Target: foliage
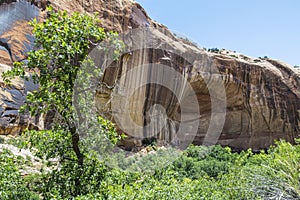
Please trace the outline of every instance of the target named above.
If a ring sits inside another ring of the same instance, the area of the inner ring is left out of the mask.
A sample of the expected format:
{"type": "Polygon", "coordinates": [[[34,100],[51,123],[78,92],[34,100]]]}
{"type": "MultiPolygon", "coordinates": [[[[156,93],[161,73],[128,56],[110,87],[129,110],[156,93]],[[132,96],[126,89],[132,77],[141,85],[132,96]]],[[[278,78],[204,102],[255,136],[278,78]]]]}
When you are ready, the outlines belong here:
{"type": "MultiPolygon", "coordinates": [[[[30,184],[30,194],[39,194],[46,199],[66,199],[76,197],[75,199],[281,199],[297,199],[300,197],[299,190],[299,179],[300,173],[299,169],[300,145],[293,145],[284,141],[279,141],[266,152],[264,151],[254,154],[251,149],[237,153],[232,152],[229,147],[213,146],[209,147],[201,146],[190,146],[187,150],[183,151],[181,156],[174,162],[164,167],[156,168],[154,174],[145,173],[141,172],[123,171],[117,168],[113,169],[109,167],[100,159],[98,153],[89,151],[84,153],[85,159],[85,164],[83,170],[77,173],[82,173],[81,195],[76,194],[75,185],[76,162],[73,163],[65,160],[60,161],[59,167],[50,172],[45,172],[34,180],[30,179],[20,179],[20,183],[19,189],[23,188],[29,192],[25,185],[30,184]]],[[[44,145],[48,138],[36,132],[26,144],[30,144],[37,152],[48,151],[44,145]]],[[[161,151],[175,151],[172,149],[158,149],[155,154],[150,154],[141,161],[142,165],[151,165],[153,161],[159,161],[160,157],[154,155],[161,151]]],[[[49,152],[56,148],[50,145],[49,152]]],[[[50,138],[56,138],[54,133],[52,136],[48,133],[50,138]]],[[[7,164],[17,166],[12,162],[7,162],[7,164]]],[[[18,169],[10,167],[6,169],[15,169],[16,174],[18,169]]],[[[60,138],[52,141],[59,143],[60,138]]],[[[23,141],[28,139],[22,138],[23,141]]]]}
{"type": "Polygon", "coordinates": [[[100,116],[98,118],[99,123],[101,127],[101,131],[105,132],[105,134],[108,138],[109,140],[112,144],[116,144],[121,140],[126,138],[126,135],[122,134],[118,134],[114,124],[110,121],[100,116]]]}
{"type": "Polygon", "coordinates": [[[183,155],[178,159],[174,162],[174,166],[173,170],[177,171],[182,177],[186,177],[192,179],[198,179],[199,177],[206,176],[213,177],[215,178],[224,173],[228,173],[229,169],[234,163],[236,154],[232,154],[230,148],[223,148],[219,146],[208,147],[198,146],[193,146],[189,147],[183,155]]]}
{"type": "Polygon", "coordinates": [[[72,149],[71,143],[65,141],[70,141],[71,135],[67,134],[62,130],[54,130],[56,131],[48,130],[37,131],[35,130],[30,130],[25,131],[22,135],[17,138],[12,139],[7,142],[19,148],[26,149],[30,149],[35,155],[41,159],[47,160],[55,158],[60,158],[62,159],[66,157],[70,154],[73,154],[72,149]]]}
{"type": "MultiPolygon", "coordinates": [[[[16,62],[11,70],[4,73],[3,76],[6,82],[10,82],[11,77],[16,76],[27,79],[33,79],[35,83],[39,83],[39,89],[27,94],[26,104],[22,108],[22,110],[28,110],[32,116],[50,111],[56,114],[55,118],[59,125],[58,130],[64,130],[71,133],[73,139],[74,135],[78,135],[78,130],[76,130],[76,123],[80,123],[81,118],[77,119],[75,116],[80,114],[73,105],[73,101],[76,101],[76,94],[73,99],[75,86],[77,75],[83,72],[80,69],[86,61],[94,69],[89,73],[100,75],[100,68],[94,65],[87,57],[89,52],[100,42],[109,37],[110,42],[117,47],[114,52],[116,55],[122,47],[119,44],[115,33],[105,33],[103,29],[98,27],[96,16],[92,17],[74,12],[70,17],[66,12],[55,12],[50,7],[48,13],[49,17],[42,23],[39,23],[35,20],[30,23],[33,27],[33,33],[36,39],[35,44],[37,49],[29,53],[27,64],[16,62]]],[[[57,127],[52,127],[53,130],[57,127]]],[[[89,84],[91,82],[85,81],[89,84]]]]}
{"type": "Polygon", "coordinates": [[[300,173],[299,167],[300,159],[300,146],[298,145],[292,146],[294,145],[284,141],[280,141],[276,142],[276,146],[273,146],[268,150],[267,154],[263,153],[258,154],[253,156],[249,161],[246,168],[249,174],[249,180],[251,180],[251,185],[253,190],[258,194],[267,198],[272,199],[300,199],[300,189],[299,191],[300,179],[299,181],[300,173]],[[255,164],[253,168],[253,161],[255,163],[260,162],[259,167],[255,164]]]}
{"type": "MultiPolygon", "coordinates": [[[[48,8],[48,18],[40,24],[36,19],[31,22],[35,39],[35,43],[36,49],[28,54],[28,64],[18,62],[14,63],[13,69],[2,74],[6,83],[9,84],[12,77],[18,76],[26,80],[32,79],[34,83],[39,84],[39,89],[27,94],[26,104],[21,109],[21,111],[28,111],[33,116],[51,113],[55,113],[54,124],[50,130],[42,131],[29,131],[23,135],[25,139],[18,144],[36,151],[36,155],[44,159],[54,158],[59,159],[61,166],[51,173],[46,175],[51,177],[44,179],[47,191],[42,190],[43,195],[48,198],[49,185],[54,186],[61,180],[65,180],[70,184],[61,188],[62,183],[58,185],[56,191],[60,192],[65,191],[64,197],[76,196],[85,192],[85,179],[90,176],[86,173],[90,170],[89,157],[86,151],[86,147],[81,144],[79,133],[83,129],[78,129],[78,125],[82,122],[81,112],[87,111],[73,106],[73,100],[79,106],[84,103],[85,96],[76,96],[73,92],[79,92],[74,90],[77,76],[81,71],[81,65],[85,66],[85,62],[94,69],[91,73],[97,76],[100,72],[100,66],[96,67],[87,56],[89,52],[99,44],[103,40],[108,38],[109,42],[116,46],[113,52],[115,56],[122,46],[116,39],[116,33],[105,33],[103,29],[98,27],[96,16],[90,16],[77,13],[76,12],[69,16],[66,12],[54,12],[52,8],[48,8]],[[87,158],[87,163],[83,163],[85,158],[87,158]]],[[[101,132],[108,133],[108,139],[114,143],[118,142],[120,138],[112,125],[100,117],[98,123],[102,128],[101,132]]],[[[87,93],[89,98],[92,98],[91,93],[87,93]]],[[[87,85],[93,88],[94,85],[87,85]]]]}
{"type": "Polygon", "coordinates": [[[268,56],[263,56],[265,57],[259,57],[259,59],[268,59],[268,56]]]}
{"type": "Polygon", "coordinates": [[[5,200],[18,199],[22,200],[33,199],[39,199],[39,196],[35,193],[29,190],[26,186],[26,182],[22,178],[19,170],[21,165],[22,167],[25,163],[23,162],[25,162],[23,158],[18,156],[14,156],[9,150],[3,149],[2,149],[0,153],[0,195],[1,199],[5,200]]]}
{"type": "Polygon", "coordinates": [[[38,23],[35,19],[31,24],[33,27],[33,33],[36,39],[35,41],[36,47],[40,49],[29,53],[27,66],[22,63],[15,63],[13,69],[5,74],[4,77],[11,76],[20,76],[25,78],[29,78],[25,72],[29,71],[34,81],[40,85],[40,89],[28,94],[26,107],[33,116],[38,112],[45,113],[51,109],[53,109],[60,114],[63,119],[72,118],[73,109],[72,102],[73,88],[77,73],[80,67],[80,62],[86,58],[90,48],[91,42],[96,42],[105,39],[106,35],[103,29],[96,27],[96,18],[76,13],[69,17],[66,12],[55,12],[50,10],[50,16],[44,23],[38,23]]]}
{"type": "Polygon", "coordinates": [[[0,136],[0,144],[4,143],[5,141],[5,139],[4,138],[0,136]]]}
{"type": "Polygon", "coordinates": [[[219,53],[221,51],[217,48],[210,48],[209,47],[208,52],[219,53]]]}

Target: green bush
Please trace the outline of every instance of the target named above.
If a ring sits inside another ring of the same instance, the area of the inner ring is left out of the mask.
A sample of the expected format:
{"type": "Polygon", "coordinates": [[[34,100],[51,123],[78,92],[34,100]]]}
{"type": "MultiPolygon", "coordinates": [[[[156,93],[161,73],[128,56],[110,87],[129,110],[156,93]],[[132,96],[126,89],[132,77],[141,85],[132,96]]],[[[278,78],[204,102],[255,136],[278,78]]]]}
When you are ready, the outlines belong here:
{"type": "Polygon", "coordinates": [[[2,200],[6,200],[19,199],[17,200],[39,199],[39,195],[31,191],[27,188],[27,184],[21,176],[19,169],[19,167],[24,165],[25,164],[25,160],[21,157],[14,156],[9,150],[3,149],[2,149],[0,153],[0,197],[2,200]]]}
{"type": "Polygon", "coordinates": [[[234,164],[236,157],[237,159],[237,154],[231,153],[231,149],[227,147],[228,148],[223,148],[219,145],[210,147],[198,146],[194,146],[192,145],[185,151],[181,157],[174,162],[172,170],[176,171],[180,174],[179,176],[193,179],[197,179],[203,176],[207,176],[211,177],[216,178],[221,174],[228,173],[230,168],[234,164]]]}
{"type": "MultiPolygon", "coordinates": [[[[43,171],[42,175],[27,176],[24,180],[18,171],[24,160],[11,157],[11,154],[7,153],[5,158],[1,153],[1,161],[7,163],[1,165],[1,192],[8,198],[14,198],[8,195],[16,195],[20,199],[43,197],[45,199],[166,199],[280,199],[299,199],[299,176],[300,146],[283,141],[279,141],[266,152],[262,151],[256,154],[252,153],[250,149],[239,153],[232,153],[229,147],[224,148],[218,145],[209,147],[197,146],[191,146],[172,164],[163,168],[155,168],[155,174],[146,173],[142,171],[130,172],[122,171],[118,168],[112,169],[101,160],[97,152],[85,151],[85,164],[82,171],[77,171],[75,155],[70,155],[68,159],[61,162],[59,167],[49,172],[43,171]],[[82,182],[79,196],[75,189],[76,173],[80,173],[82,182]],[[4,185],[8,180],[13,180],[10,185],[4,185]],[[5,173],[10,175],[5,177],[5,173]]],[[[40,148],[44,151],[48,151],[41,145],[47,137],[37,137],[33,135],[31,142],[35,143],[34,148],[38,153],[40,148]],[[37,145],[38,140],[42,143],[37,145]]],[[[148,165],[155,161],[159,161],[159,157],[149,154],[150,158],[146,156],[142,158],[142,164],[148,165]]],[[[155,154],[166,155],[160,151],[171,151],[171,149],[158,150],[155,154]]],[[[50,153],[54,151],[49,148],[50,153]]]]}

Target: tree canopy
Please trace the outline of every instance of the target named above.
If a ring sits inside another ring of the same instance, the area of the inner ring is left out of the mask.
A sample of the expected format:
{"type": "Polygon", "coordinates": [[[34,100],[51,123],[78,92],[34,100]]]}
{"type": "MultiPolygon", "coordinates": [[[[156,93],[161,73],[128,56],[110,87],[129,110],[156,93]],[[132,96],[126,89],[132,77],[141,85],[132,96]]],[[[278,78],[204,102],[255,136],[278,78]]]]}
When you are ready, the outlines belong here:
{"type": "Polygon", "coordinates": [[[52,130],[67,135],[69,134],[73,150],[77,157],[78,171],[75,183],[76,188],[76,193],[80,194],[80,173],[84,163],[84,156],[80,148],[79,134],[74,115],[75,109],[72,103],[76,78],[82,63],[87,57],[89,52],[101,42],[115,33],[107,33],[97,25],[98,21],[97,16],[90,16],[82,14],[76,12],[69,16],[66,12],[55,12],[52,8],[48,8],[48,18],[44,21],[40,23],[35,19],[30,23],[33,28],[33,34],[35,38],[35,46],[36,50],[29,52],[28,57],[28,63],[15,62],[12,70],[8,71],[3,74],[4,80],[9,84],[11,77],[18,76],[27,80],[32,79],[34,83],[39,84],[39,89],[27,94],[25,106],[22,107],[22,111],[28,111],[33,116],[43,113],[54,112],[56,120],[60,122],[52,126],[52,130]]]}

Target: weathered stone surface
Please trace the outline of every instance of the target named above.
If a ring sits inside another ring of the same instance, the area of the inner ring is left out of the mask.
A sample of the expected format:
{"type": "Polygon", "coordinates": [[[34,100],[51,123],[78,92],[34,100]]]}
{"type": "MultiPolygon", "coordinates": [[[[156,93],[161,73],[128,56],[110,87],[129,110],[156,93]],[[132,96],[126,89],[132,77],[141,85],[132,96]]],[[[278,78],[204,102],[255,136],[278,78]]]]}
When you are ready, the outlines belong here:
{"type": "Polygon", "coordinates": [[[0,7],[0,63],[10,65],[12,65],[13,61],[20,61],[26,59],[28,50],[29,52],[32,48],[34,39],[31,33],[31,29],[28,22],[35,17],[39,16],[39,9],[25,0],[15,1],[8,1],[1,2],[0,7]]]}
{"type": "MultiPolygon", "coordinates": [[[[174,68],[189,80],[197,95],[201,114],[199,130],[193,143],[202,144],[207,132],[211,116],[211,95],[208,90],[206,84],[201,77],[201,69],[199,70],[197,64],[206,55],[218,69],[226,90],[227,101],[226,110],[226,120],[222,133],[219,138],[218,143],[231,146],[237,149],[241,149],[252,148],[256,150],[268,147],[274,140],[283,139],[290,141],[299,136],[300,82],[299,77],[291,66],[271,59],[256,59],[244,56],[236,53],[223,50],[218,53],[204,52],[186,44],[182,45],[181,41],[175,41],[170,37],[164,37],[161,42],[154,41],[157,46],[162,46],[162,44],[171,44],[168,52],[156,49],[146,49],[132,52],[130,57],[123,58],[118,65],[108,69],[104,75],[103,80],[108,86],[113,87],[116,82],[120,88],[125,85],[138,84],[137,77],[123,77],[123,80],[115,80],[133,67],[142,65],[146,63],[162,63],[174,68]],[[178,55],[171,53],[179,50],[188,54],[198,54],[199,57],[195,56],[190,69],[185,72],[181,66],[188,66],[191,64],[178,55]]],[[[163,130],[157,135],[157,139],[165,141],[167,135],[172,135],[171,127],[178,127],[180,115],[177,100],[171,92],[160,86],[154,85],[140,88],[131,98],[130,107],[131,112],[130,116],[136,123],[145,125],[149,123],[149,110],[153,104],[160,104],[165,108],[169,119],[166,123],[167,130],[163,130]]],[[[107,90],[100,90],[99,98],[102,103],[97,105],[107,105],[110,101],[110,92],[107,90]]],[[[141,73],[150,79],[151,76],[161,76],[154,72],[142,71],[141,73]]],[[[168,74],[164,74],[162,78],[168,80],[173,79],[168,74]]],[[[210,77],[214,74],[206,74],[210,77]]],[[[133,41],[127,43],[133,43],[133,41]]]]}
{"type": "MultiPolygon", "coordinates": [[[[100,24],[107,30],[122,32],[141,27],[151,27],[160,31],[157,35],[161,43],[168,44],[170,49],[175,51],[164,51],[157,48],[139,50],[130,52],[129,56],[123,56],[115,66],[106,70],[102,79],[104,83],[97,93],[96,105],[100,112],[105,113],[110,117],[111,107],[110,101],[112,93],[116,90],[115,85],[136,84],[137,77],[126,77],[122,79],[122,75],[134,66],[150,63],[162,63],[175,69],[189,80],[197,95],[201,114],[199,130],[193,143],[202,144],[210,122],[211,114],[211,95],[202,76],[201,69],[197,66],[197,62],[203,63],[203,55],[212,63],[206,63],[206,66],[212,65],[216,66],[226,89],[226,118],[224,127],[217,143],[231,146],[237,149],[251,148],[256,149],[266,148],[276,139],[282,138],[291,141],[300,134],[300,80],[299,75],[291,66],[272,59],[256,59],[248,57],[226,50],[222,50],[217,53],[209,52],[198,48],[189,42],[174,37],[166,27],[151,20],[142,7],[136,2],[129,0],[83,0],[50,0],[51,5],[58,10],[76,11],[90,13],[99,12],[100,24]],[[188,61],[178,54],[173,53],[178,52],[196,55],[193,62],[188,61]]],[[[171,92],[165,88],[155,85],[148,85],[135,92],[131,99],[131,117],[137,124],[144,125],[149,123],[149,109],[155,104],[160,104],[165,108],[168,116],[167,127],[156,138],[164,140],[172,135],[178,126],[181,115],[177,100],[171,92]]],[[[26,24],[29,19],[24,17],[17,17],[10,21],[11,26],[0,27],[0,40],[3,44],[0,50],[0,63],[11,65],[11,60],[19,60],[26,59],[26,52],[32,48],[33,39],[30,33],[30,27],[26,24]],[[6,43],[9,48],[5,47],[6,43]]],[[[23,100],[25,93],[18,88],[14,90],[4,89],[3,98],[7,96],[11,97],[12,101],[3,101],[1,112],[1,125],[4,134],[9,134],[6,120],[11,120],[11,116],[15,115],[17,108],[23,100]],[[7,109],[10,105],[14,109],[7,109]]],[[[141,141],[134,139],[124,142],[125,146],[141,145],[141,141]]],[[[36,12],[36,7],[25,1],[17,1],[26,5],[27,11],[36,12]]],[[[6,15],[16,15],[15,11],[6,10],[6,15]]],[[[0,9],[7,7],[16,3],[1,4],[0,9]]],[[[145,72],[148,77],[159,76],[155,73],[145,72]]],[[[39,16],[41,20],[46,16],[46,12],[40,12],[39,16]]],[[[135,41],[128,40],[125,45],[133,46],[135,41]]],[[[173,78],[166,75],[160,75],[165,79],[173,78]]],[[[1,25],[7,22],[0,17],[1,25]]],[[[213,77],[213,74],[209,74],[203,75],[213,77]]],[[[160,43],[156,43],[158,48],[160,43]]],[[[17,130],[12,132],[16,134],[17,130]]]]}
{"type": "MultiPolygon", "coordinates": [[[[25,81],[18,79],[13,79],[10,86],[4,85],[2,78],[0,78],[0,106],[1,104],[0,111],[0,135],[16,135],[23,131],[24,129],[29,128],[33,128],[34,126],[38,126],[38,124],[35,120],[30,118],[27,114],[20,114],[18,111],[21,105],[23,105],[26,99],[27,92],[35,90],[39,87],[30,81],[25,81]]],[[[6,65],[0,64],[0,73],[8,70],[12,67],[6,65]]]]}
{"type": "Polygon", "coordinates": [[[267,148],[274,140],[285,139],[292,142],[295,137],[299,137],[300,129],[299,107],[300,99],[300,79],[291,66],[271,59],[261,60],[257,63],[252,59],[243,60],[241,55],[238,59],[233,59],[228,56],[220,55],[213,55],[218,66],[221,71],[225,72],[226,76],[225,84],[227,96],[227,120],[221,136],[219,140],[221,144],[229,145],[241,149],[249,148],[250,147],[254,149],[267,148]]]}

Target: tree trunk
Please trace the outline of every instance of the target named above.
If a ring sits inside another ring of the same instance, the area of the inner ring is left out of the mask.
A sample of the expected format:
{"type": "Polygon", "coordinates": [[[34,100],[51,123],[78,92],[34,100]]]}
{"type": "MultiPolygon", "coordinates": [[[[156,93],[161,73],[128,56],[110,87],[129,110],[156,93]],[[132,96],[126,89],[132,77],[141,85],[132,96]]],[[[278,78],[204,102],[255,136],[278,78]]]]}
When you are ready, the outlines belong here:
{"type": "Polygon", "coordinates": [[[75,153],[77,158],[78,170],[76,174],[77,174],[75,178],[75,191],[76,195],[80,195],[80,187],[81,183],[80,180],[81,176],[81,172],[83,168],[83,155],[80,150],[79,145],[79,135],[76,130],[76,128],[75,126],[71,128],[70,129],[72,136],[72,147],[75,153]]]}

